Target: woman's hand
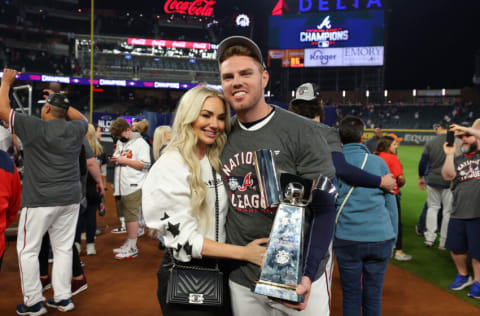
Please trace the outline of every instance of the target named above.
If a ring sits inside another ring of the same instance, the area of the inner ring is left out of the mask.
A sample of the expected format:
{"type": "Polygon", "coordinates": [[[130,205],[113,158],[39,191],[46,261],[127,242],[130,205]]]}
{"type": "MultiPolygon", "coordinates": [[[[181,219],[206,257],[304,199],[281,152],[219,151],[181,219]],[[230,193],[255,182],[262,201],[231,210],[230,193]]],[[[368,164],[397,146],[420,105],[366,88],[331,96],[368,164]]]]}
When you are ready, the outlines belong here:
{"type": "Polygon", "coordinates": [[[259,266],[262,267],[265,259],[266,246],[261,246],[269,242],[269,238],[261,238],[253,241],[248,244],[249,245],[244,246],[244,260],[250,262],[259,266]]]}

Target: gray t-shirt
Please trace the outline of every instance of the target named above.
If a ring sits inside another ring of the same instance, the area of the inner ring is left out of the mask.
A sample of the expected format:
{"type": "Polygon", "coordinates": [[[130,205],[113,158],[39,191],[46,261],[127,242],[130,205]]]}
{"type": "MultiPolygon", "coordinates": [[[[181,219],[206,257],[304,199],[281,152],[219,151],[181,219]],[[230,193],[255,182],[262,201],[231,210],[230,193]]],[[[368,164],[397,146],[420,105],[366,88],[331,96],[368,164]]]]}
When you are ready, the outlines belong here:
{"type": "MultiPolygon", "coordinates": [[[[227,217],[226,229],[228,242],[237,245],[245,245],[258,238],[268,237],[270,233],[277,208],[261,208],[260,203],[260,196],[253,158],[253,152],[260,149],[270,149],[276,154],[275,161],[280,173],[285,172],[298,175],[310,179],[315,179],[321,174],[333,178],[335,171],[331,158],[331,152],[326,140],[326,135],[331,129],[323,127],[318,123],[277,107],[271,120],[262,127],[255,130],[245,130],[239,125],[238,121],[234,119],[227,143],[221,155],[222,167],[222,173],[230,202],[227,217]]],[[[233,281],[247,287],[252,287],[260,274],[260,268],[247,262],[237,261],[232,263],[232,270],[230,277],[233,281]]]]}
{"type": "Polygon", "coordinates": [[[322,123],[319,123],[319,126],[326,129],[324,132],[324,136],[329,146],[331,152],[338,152],[342,153],[342,144],[340,138],[338,129],[334,127],[331,127],[322,123]]]}
{"type": "Polygon", "coordinates": [[[446,141],[446,134],[439,134],[426,143],[424,149],[423,154],[429,155],[428,156],[429,167],[427,175],[427,181],[428,185],[432,186],[448,188],[450,184],[450,181],[445,181],[441,174],[441,170],[443,166],[446,156],[443,149],[443,146],[446,141]]]}
{"type": "Polygon", "coordinates": [[[466,219],[480,218],[480,207],[479,203],[480,191],[480,152],[476,152],[471,158],[465,155],[455,157],[454,164],[457,175],[453,181],[452,191],[453,195],[453,201],[451,218],[466,219]]]}
{"type": "Polygon", "coordinates": [[[45,121],[38,118],[14,112],[12,123],[13,132],[22,139],[24,148],[24,174],[22,194],[22,207],[60,206],[79,203],[82,194],[79,175],[79,157],[82,141],[87,131],[88,126],[86,121],[82,120],[69,121],[63,120],[53,120],[45,121]]]}

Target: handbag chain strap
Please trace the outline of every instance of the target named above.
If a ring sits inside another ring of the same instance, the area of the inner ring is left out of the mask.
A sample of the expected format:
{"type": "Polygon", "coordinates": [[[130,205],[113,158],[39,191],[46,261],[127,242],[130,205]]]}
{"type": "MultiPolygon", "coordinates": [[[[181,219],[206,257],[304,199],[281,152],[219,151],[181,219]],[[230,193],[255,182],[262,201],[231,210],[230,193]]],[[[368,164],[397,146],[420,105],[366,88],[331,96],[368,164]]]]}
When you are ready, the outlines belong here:
{"type": "MultiPolygon", "coordinates": [[[[218,242],[219,238],[219,203],[216,172],[212,165],[212,171],[215,193],[215,241],[218,242]]],[[[215,259],[215,268],[210,268],[199,266],[193,266],[178,264],[178,262],[174,257],[172,248],[170,248],[172,258],[174,263],[173,264],[174,267],[178,267],[186,269],[196,270],[219,271],[218,261],[219,260],[215,259]]]]}

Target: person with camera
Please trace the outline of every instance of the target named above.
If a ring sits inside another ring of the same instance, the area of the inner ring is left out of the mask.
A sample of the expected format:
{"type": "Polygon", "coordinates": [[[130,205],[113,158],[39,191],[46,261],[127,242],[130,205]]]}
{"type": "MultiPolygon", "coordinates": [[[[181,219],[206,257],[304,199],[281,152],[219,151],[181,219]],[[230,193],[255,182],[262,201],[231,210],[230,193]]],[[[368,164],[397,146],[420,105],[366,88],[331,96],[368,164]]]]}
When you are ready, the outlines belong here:
{"type": "Polygon", "coordinates": [[[472,298],[480,299],[480,207],[478,198],[480,194],[480,140],[476,135],[480,135],[480,119],[477,119],[470,129],[453,124],[451,128],[461,140],[461,147],[462,155],[455,156],[456,143],[443,145],[446,158],[442,168],[442,176],[447,181],[452,181],[453,209],[450,219],[445,247],[450,251],[452,259],[455,264],[458,274],[454,281],[449,285],[449,289],[457,291],[472,285],[468,294],[472,298]],[[468,273],[468,257],[471,257],[473,272],[473,279],[468,273]]]}

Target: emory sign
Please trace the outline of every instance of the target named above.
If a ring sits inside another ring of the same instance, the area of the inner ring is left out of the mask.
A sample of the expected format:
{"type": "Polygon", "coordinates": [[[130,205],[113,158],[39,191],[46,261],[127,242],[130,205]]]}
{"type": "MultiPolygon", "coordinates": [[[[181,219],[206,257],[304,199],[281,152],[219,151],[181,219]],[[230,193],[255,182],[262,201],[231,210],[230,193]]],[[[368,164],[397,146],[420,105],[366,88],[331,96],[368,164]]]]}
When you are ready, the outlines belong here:
{"type": "Polygon", "coordinates": [[[164,5],[164,12],[168,14],[175,13],[192,15],[197,16],[212,16],[213,12],[213,7],[216,2],[215,0],[195,0],[191,1],[171,0],[167,0],[164,5]]]}

